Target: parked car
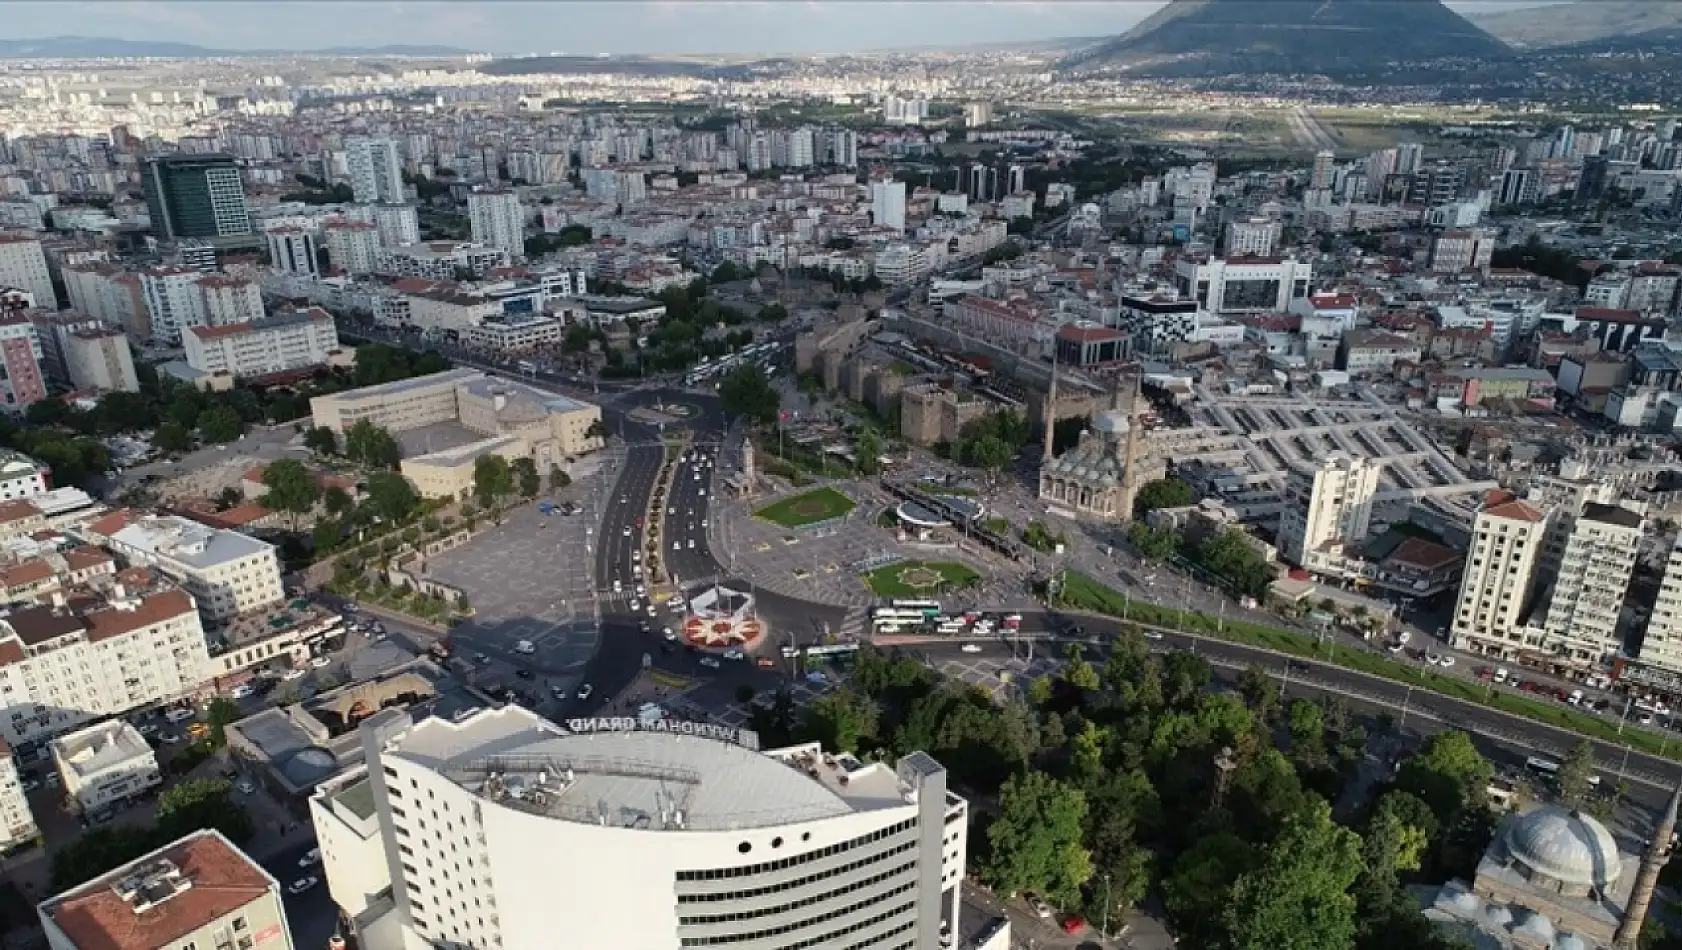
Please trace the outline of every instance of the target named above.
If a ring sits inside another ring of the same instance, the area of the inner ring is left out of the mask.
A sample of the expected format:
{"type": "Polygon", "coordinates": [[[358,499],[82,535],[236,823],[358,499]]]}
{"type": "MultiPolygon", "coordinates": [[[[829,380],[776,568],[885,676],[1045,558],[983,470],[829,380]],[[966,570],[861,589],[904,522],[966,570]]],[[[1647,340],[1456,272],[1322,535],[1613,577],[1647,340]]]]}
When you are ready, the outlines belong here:
{"type": "Polygon", "coordinates": [[[1027,895],[1026,900],[1033,913],[1040,918],[1048,920],[1052,918],[1054,914],[1053,910],[1049,904],[1039,897],[1034,895],[1027,895]]]}
{"type": "Polygon", "coordinates": [[[593,693],[593,685],[586,683],[579,687],[577,694],[578,700],[588,700],[593,693]]]}
{"type": "Polygon", "coordinates": [[[301,856],[298,863],[301,868],[309,868],[320,864],[322,859],[321,853],[319,848],[312,848],[301,856]]]}
{"type": "Polygon", "coordinates": [[[255,784],[249,780],[240,781],[236,786],[236,790],[243,795],[250,795],[254,793],[256,789],[255,784]]]}
{"type": "Polygon", "coordinates": [[[313,888],[319,884],[319,879],[312,875],[293,881],[287,888],[289,894],[296,895],[301,894],[313,888]]]}
{"type": "Polygon", "coordinates": [[[982,652],[982,648],[980,645],[972,643],[966,643],[961,648],[961,652],[968,654],[978,654],[982,652]]]}

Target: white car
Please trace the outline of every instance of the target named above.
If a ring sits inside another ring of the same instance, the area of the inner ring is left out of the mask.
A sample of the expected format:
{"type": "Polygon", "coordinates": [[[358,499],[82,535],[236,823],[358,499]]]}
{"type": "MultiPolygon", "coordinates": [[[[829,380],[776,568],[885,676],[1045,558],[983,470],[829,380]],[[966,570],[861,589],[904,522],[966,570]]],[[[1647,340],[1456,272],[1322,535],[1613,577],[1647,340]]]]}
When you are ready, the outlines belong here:
{"type": "Polygon", "coordinates": [[[1444,668],[1449,668],[1455,666],[1455,660],[1453,656],[1444,655],[1439,658],[1438,665],[1444,668]]]}
{"type": "Polygon", "coordinates": [[[298,863],[301,868],[309,868],[320,864],[322,859],[319,848],[313,848],[308,851],[300,858],[298,863]]]}
{"type": "Polygon", "coordinates": [[[658,613],[656,604],[650,602],[646,608],[648,616],[652,617],[656,617],[658,613]]]}
{"type": "Polygon", "coordinates": [[[678,634],[670,627],[665,627],[663,630],[663,636],[665,640],[673,642],[678,641],[678,634]]]}
{"type": "Polygon", "coordinates": [[[629,526],[625,526],[622,530],[622,536],[628,538],[631,536],[631,529],[629,526]]]}
{"type": "Polygon", "coordinates": [[[296,880],[290,884],[287,889],[289,894],[296,895],[301,894],[313,888],[319,884],[319,879],[312,875],[296,880]]]}
{"type": "Polygon", "coordinates": [[[723,655],[724,659],[734,661],[745,661],[746,655],[743,650],[734,648],[726,651],[723,655]]]}
{"type": "Polygon", "coordinates": [[[681,551],[682,549],[681,542],[675,540],[672,545],[672,549],[675,551],[681,551]]]}
{"type": "Polygon", "coordinates": [[[256,788],[255,784],[249,780],[243,780],[237,784],[236,789],[241,795],[250,795],[255,792],[256,788]]]}
{"type": "Polygon", "coordinates": [[[1493,680],[1496,683],[1505,683],[1509,677],[1510,674],[1508,669],[1504,667],[1499,667],[1494,671],[1493,680]]]}
{"type": "Polygon", "coordinates": [[[717,669],[721,668],[721,662],[717,657],[711,656],[704,656],[699,660],[699,664],[703,667],[713,669],[717,669]]]}
{"type": "Polygon", "coordinates": [[[644,585],[638,584],[635,588],[636,595],[640,597],[646,595],[646,589],[644,585]]]}
{"type": "Polygon", "coordinates": [[[296,668],[288,670],[282,674],[281,679],[287,681],[295,680],[307,675],[308,670],[303,668],[296,668]]]}
{"type": "Polygon", "coordinates": [[[978,654],[982,652],[982,648],[980,645],[972,643],[966,643],[961,648],[961,652],[968,654],[978,654]]]}
{"type": "Polygon", "coordinates": [[[580,700],[588,700],[593,693],[593,686],[587,683],[578,688],[577,697],[580,700]]]}
{"type": "Polygon", "coordinates": [[[698,494],[701,498],[706,496],[706,490],[703,488],[698,490],[698,494]]]}
{"type": "Polygon", "coordinates": [[[1411,635],[1408,630],[1405,629],[1397,631],[1395,638],[1398,643],[1404,644],[1408,643],[1411,635]]]}
{"type": "Polygon", "coordinates": [[[1053,911],[1049,904],[1039,897],[1030,895],[1026,900],[1035,915],[1043,919],[1051,919],[1053,915],[1053,911]]]}
{"type": "Polygon", "coordinates": [[[640,600],[633,598],[629,603],[629,609],[633,612],[639,612],[642,608],[640,600]]]}
{"type": "Polygon", "coordinates": [[[331,657],[325,655],[321,655],[312,658],[308,664],[313,668],[324,668],[332,663],[331,657]]]}
{"type": "Polygon", "coordinates": [[[692,539],[687,542],[687,548],[691,550],[695,549],[696,545],[694,540],[692,539]]]}

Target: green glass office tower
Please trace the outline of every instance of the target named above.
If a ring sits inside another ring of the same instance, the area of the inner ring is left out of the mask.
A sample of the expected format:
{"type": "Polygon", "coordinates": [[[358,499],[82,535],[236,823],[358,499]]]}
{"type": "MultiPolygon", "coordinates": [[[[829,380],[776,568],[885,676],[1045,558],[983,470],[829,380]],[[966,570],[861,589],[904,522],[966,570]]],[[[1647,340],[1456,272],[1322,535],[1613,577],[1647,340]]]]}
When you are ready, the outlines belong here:
{"type": "Polygon", "coordinates": [[[246,203],[239,171],[232,157],[218,154],[164,156],[148,160],[144,165],[143,186],[153,230],[160,239],[211,238],[251,234],[253,229],[246,203]]]}

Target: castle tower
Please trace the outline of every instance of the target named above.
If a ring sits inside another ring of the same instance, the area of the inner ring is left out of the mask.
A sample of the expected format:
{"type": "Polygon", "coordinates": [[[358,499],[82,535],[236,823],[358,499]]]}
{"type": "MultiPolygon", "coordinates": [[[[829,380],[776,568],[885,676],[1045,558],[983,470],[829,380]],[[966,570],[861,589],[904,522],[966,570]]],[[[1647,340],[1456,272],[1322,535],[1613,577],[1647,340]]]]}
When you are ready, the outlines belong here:
{"type": "Polygon", "coordinates": [[[1044,437],[1042,459],[1042,466],[1049,463],[1053,458],[1055,424],[1057,419],[1056,405],[1058,388],[1058,364],[1056,351],[1054,347],[1052,372],[1044,410],[1044,437]]]}
{"type": "Polygon", "coordinates": [[[1682,803],[1682,785],[1678,785],[1668,802],[1667,807],[1656,828],[1647,852],[1643,859],[1625,911],[1624,917],[1616,933],[1614,945],[1618,950],[1635,950],[1656,889],[1660,873],[1670,858],[1672,850],[1672,839],[1676,831],[1679,807],[1682,803]]]}

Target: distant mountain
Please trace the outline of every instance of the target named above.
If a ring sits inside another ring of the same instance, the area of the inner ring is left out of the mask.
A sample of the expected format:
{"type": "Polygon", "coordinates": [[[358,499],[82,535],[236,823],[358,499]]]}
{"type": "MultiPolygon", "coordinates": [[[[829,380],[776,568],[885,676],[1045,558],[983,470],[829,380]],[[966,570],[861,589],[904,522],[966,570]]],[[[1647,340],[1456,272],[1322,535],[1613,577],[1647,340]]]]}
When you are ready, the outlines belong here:
{"type": "Polygon", "coordinates": [[[62,36],[30,39],[0,39],[0,59],[196,58],[218,58],[290,55],[434,57],[464,56],[472,51],[442,46],[343,47],[318,50],[221,50],[183,43],[129,40],[95,37],[62,36]]]}
{"type": "Polygon", "coordinates": [[[1435,0],[1174,0],[1126,33],[1070,57],[1064,65],[1077,70],[1118,69],[1139,75],[1205,76],[1245,73],[1316,73],[1336,76],[1370,72],[1378,64],[1460,58],[1504,58],[1512,54],[1508,47],[1435,0]]]}
{"type": "Polygon", "coordinates": [[[1507,11],[1473,14],[1469,21],[1518,49],[1539,49],[1596,44],[1633,48],[1643,45],[1673,46],[1682,30],[1682,4],[1644,0],[1577,0],[1573,2],[1507,11]]]}

